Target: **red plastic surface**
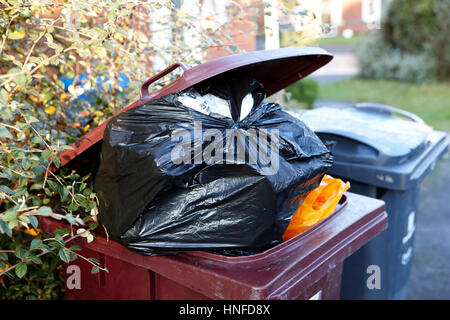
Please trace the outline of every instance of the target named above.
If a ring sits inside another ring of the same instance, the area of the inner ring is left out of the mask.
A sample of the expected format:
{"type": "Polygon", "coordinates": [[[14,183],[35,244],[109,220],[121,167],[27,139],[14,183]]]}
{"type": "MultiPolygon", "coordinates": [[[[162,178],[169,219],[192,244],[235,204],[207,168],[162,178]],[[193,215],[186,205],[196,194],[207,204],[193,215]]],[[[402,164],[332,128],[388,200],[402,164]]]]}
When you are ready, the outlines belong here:
{"type": "MultiPolygon", "coordinates": [[[[273,50],[256,51],[248,53],[232,55],[212,60],[200,65],[190,68],[181,62],[172,65],[143,83],[141,90],[142,98],[125,108],[121,112],[166,95],[180,91],[200,82],[231,70],[239,70],[244,74],[252,76],[263,84],[269,96],[312,73],[332,60],[332,55],[321,48],[313,47],[304,47],[300,48],[285,48],[273,50]],[[180,66],[185,72],[178,78],[161,89],[148,94],[148,87],[152,82],[169,73],[180,66]]],[[[73,149],[64,150],[60,155],[60,165],[64,166],[83,153],[101,142],[107,122],[106,120],[102,125],[98,126],[72,145],[73,149]]]]}
{"type": "MultiPolygon", "coordinates": [[[[72,299],[267,299],[308,299],[314,296],[323,299],[339,299],[341,270],[343,260],[387,227],[387,215],[382,201],[346,192],[346,202],[333,214],[313,227],[291,239],[262,253],[253,256],[229,257],[198,251],[166,256],[144,256],[131,251],[116,242],[98,236],[91,244],[82,239],[76,239],[77,244],[83,247],[82,255],[96,258],[109,269],[109,273],[101,272],[92,276],[90,272],[92,266],[79,259],[70,264],[80,267],[81,289],[67,289],[67,298],[72,299]]],[[[48,218],[41,217],[40,227],[49,232],[57,227],[62,227],[61,222],[48,218]]]]}

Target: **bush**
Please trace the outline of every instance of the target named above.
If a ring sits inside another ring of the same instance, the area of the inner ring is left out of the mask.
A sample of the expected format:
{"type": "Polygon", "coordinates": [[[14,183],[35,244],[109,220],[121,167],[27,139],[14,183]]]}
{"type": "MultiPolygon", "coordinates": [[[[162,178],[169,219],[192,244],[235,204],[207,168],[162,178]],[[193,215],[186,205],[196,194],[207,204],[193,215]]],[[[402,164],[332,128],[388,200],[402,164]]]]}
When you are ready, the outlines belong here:
{"type": "MultiPolygon", "coordinates": [[[[94,1],[90,0],[64,1],[35,0],[31,1],[4,0],[0,6],[0,279],[5,286],[0,286],[0,297],[38,299],[59,298],[62,292],[52,292],[51,288],[63,288],[54,269],[61,262],[69,263],[81,256],[79,247],[70,242],[81,236],[91,243],[99,225],[97,221],[97,197],[91,185],[92,179],[89,173],[76,172],[60,166],[59,152],[68,148],[70,144],[136,99],[141,82],[174,62],[181,61],[194,65],[200,63],[200,59],[211,50],[240,51],[231,36],[232,26],[243,21],[253,21],[253,12],[258,10],[258,2],[233,1],[224,12],[226,23],[201,23],[192,11],[203,4],[183,7],[182,1],[94,1]],[[30,231],[39,227],[38,215],[62,220],[75,227],[80,227],[75,235],[72,229],[60,228],[48,234],[34,234],[30,231]],[[128,87],[123,83],[124,77],[129,81],[128,87]],[[85,99],[92,94],[95,99],[85,99]],[[23,237],[27,231],[31,236],[23,237]],[[63,83],[70,78],[70,84],[63,83]],[[50,284],[44,279],[52,279],[50,284]]],[[[85,258],[92,266],[91,273],[108,270],[98,260],[85,258]]],[[[154,85],[162,87],[169,76],[154,85]]],[[[202,21],[216,22],[212,15],[202,21]]]]}
{"type": "Polygon", "coordinates": [[[448,40],[450,36],[450,0],[394,0],[389,7],[383,20],[380,36],[367,39],[362,45],[359,55],[362,70],[362,76],[396,79],[415,82],[422,82],[437,79],[444,81],[450,79],[450,45],[448,40]],[[374,70],[374,68],[386,68],[386,70],[374,70]],[[369,61],[375,59],[380,61],[369,61]]]}
{"type": "MultiPolygon", "coordinates": [[[[0,299],[18,299],[23,300],[28,299],[49,300],[62,299],[65,297],[64,284],[63,267],[58,256],[54,254],[48,254],[35,259],[36,264],[29,264],[27,274],[20,278],[14,277],[14,270],[0,277],[0,299]]],[[[34,238],[33,236],[20,232],[15,235],[14,242],[6,235],[0,233],[0,247],[3,251],[3,257],[6,251],[11,251],[15,253],[14,258],[10,258],[7,264],[0,258],[0,269],[3,270],[21,261],[17,256],[34,238]]]]}
{"type": "Polygon", "coordinates": [[[395,48],[384,42],[380,33],[367,34],[361,41],[357,49],[357,54],[360,71],[360,75],[365,78],[384,79],[391,79],[416,83],[431,82],[436,79],[436,64],[435,60],[428,52],[424,51],[416,53],[407,53],[397,48],[395,48]]]}
{"type": "MultiPolygon", "coordinates": [[[[60,166],[59,153],[75,140],[136,99],[138,86],[143,80],[175,61],[182,61],[192,64],[198,63],[198,56],[211,47],[236,49],[232,43],[211,35],[212,31],[196,29],[191,17],[169,0],[155,2],[151,1],[36,1],[30,2],[10,0],[1,2],[0,9],[0,223],[0,297],[15,299],[54,299],[62,296],[59,272],[54,270],[61,261],[68,263],[80,257],[79,247],[70,242],[78,237],[84,237],[89,242],[93,241],[97,223],[97,203],[89,174],[68,170],[57,170],[60,166]],[[39,228],[38,216],[52,217],[79,228],[76,234],[71,229],[61,228],[47,234],[35,234],[24,238],[24,232],[39,228]],[[174,33],[169,44],[158,41],[158,35],[169,30],[174,33]],[[158,29],[148,32],[154,16],[158,17],[158,29]],[[130,82],[125,91],[124,77],[130,82]],[[66,87],[64,82],[71,78],[71,84],[66,87]],[[182,37],[183,32],[191,36],[187,39],[182,37]],[[96,99],[87,99],[91,93],[96,99]]],[[[85,257],[92,265],[92,273],[108,270],[96,260],[85,257]]],[[[226,13],[228,20],[240,19],[249,15],[244,9],[235,14],[231,12],[226,13]]]]}
{"type": "Polygon", "coordinates": [[[286,88],[286,92],[287,92],[291,95],[291,99],[293,99],[299,102],[305,103],[307,107],[311,108],[318,96],[319,86],[317,81],[311,78],[307,78],[299,81],[293,84],[286,88]]]}
{"type": "Polygon", "coordinates": [[[393,0],[387,11],[383,22],[382,31],[384,41],[391,46],[398,48],[403,52],[414,53],[419,53],[428,48],[430,35],[434,35],[436,27],[436,20],[433,7],[436,3],[440,3],[447,0],[393,0]]]}
{"type": "Polygon", "coordinates": [[[436,28],[435,33],[430,37],[430,46],[435,58],[436,64],[440,67],[437,70],[437,75],[440,80],[450,80],[450,17],[450,0],[446,0],[444,1],[440,1],[433,6],[433,11],[435,15],[436,19],[436,28]]]}

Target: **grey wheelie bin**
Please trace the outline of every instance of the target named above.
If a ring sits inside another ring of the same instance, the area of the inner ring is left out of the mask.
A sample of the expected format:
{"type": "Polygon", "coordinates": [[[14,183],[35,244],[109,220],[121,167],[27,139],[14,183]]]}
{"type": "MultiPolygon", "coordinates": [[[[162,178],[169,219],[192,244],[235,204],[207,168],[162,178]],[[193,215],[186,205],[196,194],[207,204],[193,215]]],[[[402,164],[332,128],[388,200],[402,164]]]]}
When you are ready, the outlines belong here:
{"type": "Polygon", "coordinates": [[[436,164],[447,151],[449,144],[446,133],[435,131],[423,122],[418,116],[396,108],[384,105],[371,103],[362,103],[351,107],[342,109],[332,108],[321,108],[305,112],[300,116],[301,120],[311,127],[333,153],[335,161],[330,174],[350,181],[352,192],[384,200],[388,217],[388,228],[375,238],[345,260],[341,290],[341,299],[407,299],[411,266],[414,249],[414,235],[419,197],[420,184],[434,168],[436,164]]]}

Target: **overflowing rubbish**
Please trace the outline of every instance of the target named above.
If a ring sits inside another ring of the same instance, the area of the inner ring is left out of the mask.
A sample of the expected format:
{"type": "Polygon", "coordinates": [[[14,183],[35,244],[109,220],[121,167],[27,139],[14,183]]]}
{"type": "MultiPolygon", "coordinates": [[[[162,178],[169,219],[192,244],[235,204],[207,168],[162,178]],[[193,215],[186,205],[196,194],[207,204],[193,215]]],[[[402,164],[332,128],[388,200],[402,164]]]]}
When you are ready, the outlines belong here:
{"type": "Polygon", "coordinates": [[[291,200],[305,195],[318,186],[324,174],[332,166],[332,156],[320,139],[299,119],[284,112],[279,104],[264,102],[266,94],[263,85],[254,79],[237,73],[225,73],[202,82],[182,91],[170,94],[126,111],[113,118],[107,125],[104,136],[100,165],[95,178],[95,188],[99,201],[99,219],[112,237],[131,249],[146,255],[156,255],[203,249],[253,249],[278,244],[296,209],[291,200]]]}

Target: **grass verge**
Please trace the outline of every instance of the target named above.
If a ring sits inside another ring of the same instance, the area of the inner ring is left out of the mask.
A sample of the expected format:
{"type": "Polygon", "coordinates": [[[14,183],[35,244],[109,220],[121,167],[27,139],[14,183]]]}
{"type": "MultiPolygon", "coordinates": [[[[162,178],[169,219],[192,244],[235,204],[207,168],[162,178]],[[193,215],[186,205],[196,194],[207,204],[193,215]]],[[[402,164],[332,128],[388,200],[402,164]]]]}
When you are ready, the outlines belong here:
{"type": "Polygon", "coordinates": [[[332,83],[324,84],[319,87],[319,99],[352,101],[357,102],[363,102],[363,101],[383,103],[412,112],[420,117],[427,123],[436,129],[441,130],[450,131],[450,83],[415,84],[384,80],[376,80],[357,78],[352,78],[345,80],[332,83]]]}

